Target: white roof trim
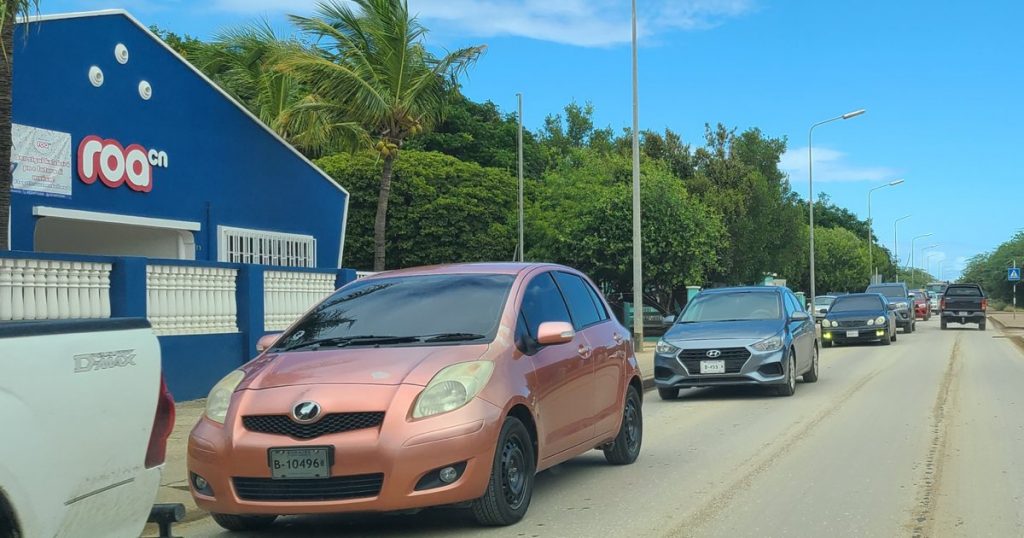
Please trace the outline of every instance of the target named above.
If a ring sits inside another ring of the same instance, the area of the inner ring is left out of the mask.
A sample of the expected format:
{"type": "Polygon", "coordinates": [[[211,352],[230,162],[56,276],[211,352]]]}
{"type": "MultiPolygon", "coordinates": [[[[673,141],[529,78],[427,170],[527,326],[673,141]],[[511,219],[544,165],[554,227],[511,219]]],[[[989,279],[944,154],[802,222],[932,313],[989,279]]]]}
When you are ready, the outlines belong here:
{"type": "MultiPolygon", "coordinates": [[[[122,9],[110,9],[88,12],[80,12],[46,15],[37,15],[28,17],[27,23],[91,17],[120,15],[125,17],[139,28],[147,35],[162,46],[226,99],[233,104],[254,122],[284,146],[290,150],[304,162],[316,171],[329,183],[345,194],[346,199],[341,230],[341,240],[342,246],[339,252],[339,268],[341,264],[341,256],[343,252],[348,214],[348,202],[350,198],[349,192],[268,126],[261,121],[244,106],[179,54],[128,12],[122,9]]],[[[23,19],[18,20],[22,23],[27,22],[23,19]]]]}
{"type": "Polygon", "coordinates": [[[43,206],[34,206],[32,210],[33,217],[54,217],[75,220],[110,223],[132,225],[167,229],[191,231],[196,232],[201,230],[202,225],[198,222],[135,216],[110,213],[76,210],[43,206]]]}

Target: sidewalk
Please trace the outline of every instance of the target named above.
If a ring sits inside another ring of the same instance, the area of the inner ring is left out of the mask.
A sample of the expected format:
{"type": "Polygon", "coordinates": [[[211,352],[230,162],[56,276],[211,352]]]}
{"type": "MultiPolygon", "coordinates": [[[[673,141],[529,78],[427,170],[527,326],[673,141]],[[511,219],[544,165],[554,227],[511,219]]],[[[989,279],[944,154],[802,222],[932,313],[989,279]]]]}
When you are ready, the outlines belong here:
{"type": "Polygon", "coordinates": [[[994,321],[1001,329],[1014,330],[1024,330],[1024,311],[1020,312],[1017,312],[1015,317],[1013,312],[993,312],[988,314],[988,317],[994,321]]]}
{"type": "MultiPolygon", "coordinates": [[[[186,455],[188,436],[192,428],[202,416],[205,410],[205,399],[177,403],[175,427],[168,441],[167,454],[161,485],[157,498],[157,503],[182,503],[186,509],[185,523],[206,517],[206,512],[199,509],[192,500],[187,481],[186,455]]],[[[638,363],[643,376],[645,390],[653,389],[653,356],[654,343],[647,343],[644,351],[637,353],[638,363]]],[[[147,525],[144,536],[158,536],[156,525],[147,525]]],[[[1020,316],[1024,322],[1024,313],[1020,316]]]]}

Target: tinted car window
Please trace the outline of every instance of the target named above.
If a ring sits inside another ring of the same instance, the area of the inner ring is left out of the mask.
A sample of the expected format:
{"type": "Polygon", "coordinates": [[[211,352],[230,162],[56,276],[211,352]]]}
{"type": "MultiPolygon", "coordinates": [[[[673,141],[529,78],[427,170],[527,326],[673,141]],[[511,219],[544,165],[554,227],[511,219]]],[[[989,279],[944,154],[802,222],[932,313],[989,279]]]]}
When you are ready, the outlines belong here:
{"type": "Polygon", "coordinates": [[[493,339],[500,323],[500,317],[514,279],[513,275],[474,274],[409,276],[358,281],[337,291],[308,314],[279,341],[288,347],[323,339],[345,338],[367,336],[427,336],[451,333],[477,334],[483,336],[470,342],[480,343],[493,339]]]}
{"type": "Polygon", "coordinates": [[[902,286],[884,286],[870,286],[867,290],[868,293],[879,293],[891,299],[906,299],[908,296],[908,291],[902,286]]]}
{"type": "Polygon", "coordinates": [[[555,279],[567,302],[577,330],[602,321],[590,293],[586,290],[589,286],[578,276],[561,272],[554,273],[555,279]]]}
{"type": "Polygon", "coordinates": [[[540,324],[544,322],[557,321],[572,322],[571,318],[563,298],[550,273],[545,273],[532,279],[524,294],[521,313],[526,323],[526,329],[531,338],[535,338],[540,324]]]}
{"type": "Polygon", "coordinates": [[[945,294],[947,296],[970,297],[981,297],[982,295],[980,288],[972,286],[966,286],[962,287],[948,287],[945,294]]]}
{"type": "Polygon", "coordinates": [[[850,297],[839,297],[833,304],[830,312],[835,313],[854,311],[873,310],[884,310],[886,307],[881,298],[868,296],[854,296],[850,297]]]}
{"type": "Polygon", "coordinates": [[[609,315],[605,307],[603,302],[595,289],[584,281],[584,283],[586,288],[591,297],[598,312],[599,317],[601,321],[609,319],[609,315]]]}
{"type": "Polygon", "coordinates": [[[688,304],[682,315],[681,322],[737,321],[773,319],[779,319],[781,315],[781,305],[778,293],[768,292],[733,292],[731,293],[711,293],[697,296],[688,304]]]}

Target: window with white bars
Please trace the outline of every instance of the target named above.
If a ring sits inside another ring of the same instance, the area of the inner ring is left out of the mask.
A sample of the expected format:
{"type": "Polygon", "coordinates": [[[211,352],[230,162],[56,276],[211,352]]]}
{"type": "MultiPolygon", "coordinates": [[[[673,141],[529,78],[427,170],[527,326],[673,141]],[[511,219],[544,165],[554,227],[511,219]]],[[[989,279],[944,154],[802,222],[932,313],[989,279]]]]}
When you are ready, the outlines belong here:
{"type": "Polygon", "coordinates": [[[256,264],[291,267],[316,267],[316,240],[313,236],[218,226],[218,260],[222,262],[256,264]]]}

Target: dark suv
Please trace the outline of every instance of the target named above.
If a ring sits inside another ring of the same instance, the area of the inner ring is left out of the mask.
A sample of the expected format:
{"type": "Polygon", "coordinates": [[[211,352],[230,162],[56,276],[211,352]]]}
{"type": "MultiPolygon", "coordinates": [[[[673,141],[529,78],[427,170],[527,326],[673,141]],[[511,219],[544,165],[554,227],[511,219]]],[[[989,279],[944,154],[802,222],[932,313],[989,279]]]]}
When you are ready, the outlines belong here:
{"type": "Polygon", "coordinates": [[[912,295],[905,283],[882,283],[870,285],[866,290],[866,293],[876,293],[885,296],[889,302],[895,305],[894,310],[897,326],[903,329],[904,333],[911,333],[915,331],[916,327],[916,319],[914,311],[912,295]]]}
{"type": "Polygon", "coordinates": [[[978,324],[979,330],[986,331],[986,321],[987,299],[980,285],[974,284],[951,284],[946,289],[940,301],[941,330],[945,330],[949,322],[964,324],[978,324]]]}

